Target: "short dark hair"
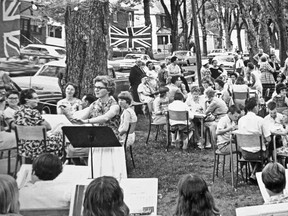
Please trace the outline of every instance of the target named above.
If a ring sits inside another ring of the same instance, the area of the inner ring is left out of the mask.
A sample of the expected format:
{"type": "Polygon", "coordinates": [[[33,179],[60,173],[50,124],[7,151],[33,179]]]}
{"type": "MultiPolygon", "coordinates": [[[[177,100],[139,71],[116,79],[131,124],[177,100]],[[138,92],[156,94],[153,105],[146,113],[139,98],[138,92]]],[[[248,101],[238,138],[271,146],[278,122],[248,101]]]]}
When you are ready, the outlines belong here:
{"type": "Polygon", "coordinates": [[[184,101],[184,97],[182,93],[178,92],[176,92],[174,96],[174,100],[177,100],[184,101]]]}
{"type": "Polygon", "coordinates": [[[118,99],[122,99],[126,101],[126,103],[130,105],[133,99],[131,94],[129,94],[131,93],[127,91],[123,91],[119,93],[121,94],[118,95],[118,99]]]}
{"type": "Polygon", "coordinates": [[[20,93],[16,90],[9,90],[8,92],[7,90],[6,97],[8,97],[13,94],[17,95],[19,98],[20,93]]]}
{"type": "Polygon", "coordinates": [[[154,62],[151,61],[147,61],[146,64],[147,68],[149,64],[154,62]]]}
{"type": "Polygon", "coordinates": [[[237,85],[241,85],[245,84],[244,78],[241,76],[240,76],[236,79],[235,84],[237,85]]]}
{"type": "Polygon", "coordinates": [[[85,94],[87,95],[83,95],[85,96],[84,100],[87,101],[88,101],[89,104],[92,104],[95,100],[96,102],[96,97],[94,95],[90,94],[85,94]]]}
{"type": "Polygon", "coordinates": [[[286,78],[286,76],[282,73],[280,73],[276,76],[281,78],[281,82],[283,82],[286,78]]]}
{"type": "Polygon", "coordinates": [[[172,63],[176,61],[178,57],[176,56],[171,57],[171,61],[170,59],[171,63],[172,63]]]}
{"type": "Polygon", "coordinates": [[[26,99],[31,99],[34,97],[32,96],[34,92],[35,94],[36,92],[35,90],[30,88],[31,89],[26,89],[21,91],[19,100],[20,104],[24,104],[22,105],[26,104],[27,100],[26,102],[26,99]]]}
{"type": "Polygon", "coordinates": [[[223,81],[218,78],[214,81],[214,83],[218,83],[219,86],[223,88],[225,84],[224,81],[223,81]]]}
{"type": "Polygon", "coordinates": [[[272,110],[276,109],[276,105],[277,107],[276,102],[272,101],[271,101],[267,104],[267,108],[270,110],[272,110]]]}
{"type": "Polygon", "coordinates": [[[253,63],[252,62],[248,62],[247,65],[248,68],[252,70],[253,69],[255,68],[253,63]]]}
{"type": "Polygon", "coordinates": [[[180,77],[181,76],[173,76],[171,79],[171,83],[175,84],[176,82],[180,77]]]}
{"type": "Polygon", "coordinates": [[[213,64],[216,60],[217,63],[217,60],[215,59],[214,60],[213,59],[211,63],[213,64]]]}
{"type": "Polygon", "coordinates": [[[231,76],[235,76],[237,79],[238,75],[234,72],[233,72],[230,74],[230,78],[231,76]]]}
{"type": "Polygon", "coordinates": [[[240,114],[241,112],[241,111],[238,106],[234,105],[231,105],[228,109],[227,113],[235,114],[236,113],[240,114]]]}
{"type": "Polygon", "coordinates": [[[282,165],[276,162],[269,162],[264,168],[262,172],[262,180],[266,188],[274,193],[279,193],[283,191],[286,186],[286,182],[285,169],[282,165]]]}
{"type": "Polygon", "coordinates": [[[252,111],[257,105],[257,99],[254,97],[250,98],[245,101],[245,109],[248,111],[252,111]]]}
{"type": "Polygon", "coordinates": [[[286,85],[282,83],[280,83],[276,85],[276,93],[279,94],[280,94],[281,90],[286,89],[286,85]]]}
{"type": "Polygon", "coordinates": [[[32,170],[37,177],[41,180],[53,180],[61,173],[63,168],[61,160],[55,155],[48,153],[44,153],[39,156],[33,161],[32,170]]]}

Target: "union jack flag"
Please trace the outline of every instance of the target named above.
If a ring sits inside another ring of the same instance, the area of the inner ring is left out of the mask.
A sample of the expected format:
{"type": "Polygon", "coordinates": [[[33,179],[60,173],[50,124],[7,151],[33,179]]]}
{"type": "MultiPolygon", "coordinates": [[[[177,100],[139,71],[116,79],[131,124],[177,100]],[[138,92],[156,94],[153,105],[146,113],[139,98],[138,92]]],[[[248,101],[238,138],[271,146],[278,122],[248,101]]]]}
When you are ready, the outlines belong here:
{"type": "Polygon", "coordinates": [[[134,27],[120,28],[113,25],[111,25],[110,28],[110,45],[115,47],[124,48],[144,47],[149,48],[147,47],[151,47],[152,43],[151,34],[151,26],[138,27],[134,27]]]}
{"type": "Polygon", "coordinates": [[[0,11],[0,57],[8,57],[18,55],[20,54],[20,15],[19,8],[20,4],[19,0],[1,0],[0,11]]]}

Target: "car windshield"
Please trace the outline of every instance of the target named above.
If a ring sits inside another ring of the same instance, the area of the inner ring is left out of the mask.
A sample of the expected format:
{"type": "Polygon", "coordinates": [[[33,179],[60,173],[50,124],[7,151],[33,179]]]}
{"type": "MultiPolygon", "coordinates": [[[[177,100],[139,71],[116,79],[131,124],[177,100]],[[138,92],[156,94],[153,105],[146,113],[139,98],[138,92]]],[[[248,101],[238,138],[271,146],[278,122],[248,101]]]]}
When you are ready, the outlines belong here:
{"type": "Polygon", "coordinates": [[[126,54],[125,59],[136,59],[141,57],[138,55],[127,55],[126,54]]]}
{"type": "Polygon", "coordinates": [[[59,73],[60,73],[64,74],[65,72],[65,67],[54,66],[48,65],[44,65],[46,66],[43,66],[41,70],[38,75],[38,76],[42,76],[57,77],[59,73]]]}
{"type": "Polygon", "coordinates": [[[181,51],[183,52],[174,52],[174,55],[179,56],[186,56],[187,54],[187,52],[185,51],[181,51]]]}

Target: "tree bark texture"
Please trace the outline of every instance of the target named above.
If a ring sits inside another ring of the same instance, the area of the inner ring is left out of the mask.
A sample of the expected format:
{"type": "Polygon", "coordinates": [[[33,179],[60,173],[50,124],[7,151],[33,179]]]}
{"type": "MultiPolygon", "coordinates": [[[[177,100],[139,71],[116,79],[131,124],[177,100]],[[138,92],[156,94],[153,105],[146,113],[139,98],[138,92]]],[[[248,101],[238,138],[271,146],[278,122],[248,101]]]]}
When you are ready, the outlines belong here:
{"type": "Polygon", "coordinates": [[[288,49],[288,37],[287,33],[285,16],[284,11],[284,4],[282,0],[275,0],[275,5],[277,17],[277,22],[279,29],[279,50],[280,48],[279,53],[280,57],[281,65],[284,66],[284,62],[287,57],[286,52],[288,49]]]}
{"type": "Polygon", "coordinates": [[[237,38],[238,50],[242,52],[243,52],[242,44],[241,37],[241,31],[243,23],[239,24],[239,23],[236,24],[237,38]]]}
{"type": "Polygon", "coordinates": [[[143,0],[144,8],[144,14],[145,22],[145,26],[147,26],[151,25],[150,12],[150,0],[143,0]]]}
{"type": "Polygon", "coordinates": [[[109,13],[109,1],[104,2],[97,0],[93,0],[81,3],[78,11],[73,10],[71,6],[67,6],[65,15],[66,35],[67,65],[66,73],[64,77],[65,82],[72,82],[77,84],[79,91],[77,97],[81,97],[84,93],[93,92],[93,79],[99,75],[108,75],[107,67],[108,49],[107,41],[108,43],[109,25],[108,21],[109,13]]]}
{"type": "Polygon", "coordinates": [[[200,71],[202,66],[201,61],[201,53],[199,37],[198,26],[197,16],[196,11],[196,5],[195,1],[198,1],[196,0],[191,0],[192,12],[193,19],[194,21],[194,33],[195,47],[196,53],[197,71],[198,85],[201,86],[201,73],[200,71]]]}
{"type": "Polygon", "coordinates": [[[263,49],[265,53],[270,53],[270,37],[268,29],[267,20],[268,22],[268,11],[266,10],[267,6],[265,2],[266,1],[259,1],[260,6],[259,17],[260,22],[259,31],[259,47],[263,49]]]}

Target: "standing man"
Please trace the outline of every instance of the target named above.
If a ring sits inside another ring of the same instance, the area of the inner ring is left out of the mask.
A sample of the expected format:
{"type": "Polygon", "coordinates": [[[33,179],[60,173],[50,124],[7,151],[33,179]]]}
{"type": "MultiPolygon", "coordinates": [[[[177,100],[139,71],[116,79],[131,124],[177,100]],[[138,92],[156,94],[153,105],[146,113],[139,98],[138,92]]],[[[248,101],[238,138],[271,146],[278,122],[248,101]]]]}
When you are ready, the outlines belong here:
{"type": "MultiPolygon", "coordinates": [[[[134,66],[132,67],[131,68],[129,78],[129,80],[132,91],[133,100],[136,102],[140,102],[137,90],[138,87],[141,82],[141,79],[146,76],[145,71],[144,73],[143,66],[145,65],[144,62],[143,63],[139,57],[136,61],[134,66]]],[[[136,114],[140,114],[142,112],[140,106],[136,106],[135,109],[136,114]]]]}

